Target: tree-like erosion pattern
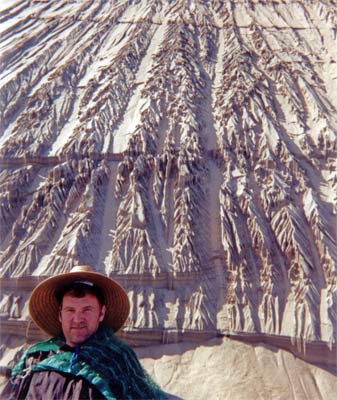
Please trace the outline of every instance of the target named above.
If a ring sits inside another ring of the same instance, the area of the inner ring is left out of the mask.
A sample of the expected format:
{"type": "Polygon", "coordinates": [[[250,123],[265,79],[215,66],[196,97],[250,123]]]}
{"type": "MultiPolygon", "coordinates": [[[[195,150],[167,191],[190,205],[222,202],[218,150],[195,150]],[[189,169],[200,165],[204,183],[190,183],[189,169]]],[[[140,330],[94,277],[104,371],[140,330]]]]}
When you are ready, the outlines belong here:
{"type": "Polygon", "coordinates": [[[324,0],[273,1],[233,0],[166,1],[50,0],[41,1],[15,0],[0,11],[0,250],[2,355],[13,335],[21,335],[24,341],[40,338],[40,332],[28,321],[27,300],[32,288],[44,277],[68,271],[75,265],[88,264],[123,283],[131,300],[131,313],[122,335],[133,343],[168,343],[229,335],[249,341],[262,340],[281,346],[293,345],[319,359],[320,354],[333,362],[336,352],[337,330],[336,220],[337,52],[337,2],[324,0]]]}

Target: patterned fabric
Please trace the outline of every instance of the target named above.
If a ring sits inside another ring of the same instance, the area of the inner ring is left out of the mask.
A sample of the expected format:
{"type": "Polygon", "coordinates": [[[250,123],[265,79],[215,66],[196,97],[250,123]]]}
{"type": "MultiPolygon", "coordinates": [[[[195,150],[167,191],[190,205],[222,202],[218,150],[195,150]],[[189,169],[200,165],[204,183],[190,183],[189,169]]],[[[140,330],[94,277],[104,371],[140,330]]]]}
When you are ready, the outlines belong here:
{"type": "Polygon", "coordinates": [[[157,386],[142,367],[133,350],[115,336],[111,329],[101,328],[94,335],[83,344],[70,351],[63,351],[65,344],[65,337],[57,337],[33,345],[25,352],[19,362],[12,371],[13,376],[28,374],[27,367],[33,372],[44,371],[57,371],[64,374],[74,375],[83,378],[99,390],[107,400],[120,399],[166,399],[167,395],[157,386]],[[30,366],[30,357],[34,358],[38,352],[40,361],[30,366]]]}

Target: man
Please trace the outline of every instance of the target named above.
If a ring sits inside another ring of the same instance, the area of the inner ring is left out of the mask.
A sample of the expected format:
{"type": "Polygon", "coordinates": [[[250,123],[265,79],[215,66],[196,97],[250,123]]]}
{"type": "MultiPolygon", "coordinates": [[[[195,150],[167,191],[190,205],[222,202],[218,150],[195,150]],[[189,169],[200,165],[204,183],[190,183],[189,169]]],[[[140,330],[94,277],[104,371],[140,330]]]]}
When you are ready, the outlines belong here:
{"type": "Polygon", "coordinates": [[[71,272],[49,278],[39,284],[33,291],[29,300],[29,312],[36,325],[52,338],[34,345],[28,348],[12,371],[12,375],[1,395],[1,399],[75,400],[80,399],[164,399],[168,396],[154,383],[141,366],[133,350],[113,334],[122,327],[128,317],[130,306],[127,294],[117,282],[101,274],[91,271],[89,266],[74,267],[71,272]]]}

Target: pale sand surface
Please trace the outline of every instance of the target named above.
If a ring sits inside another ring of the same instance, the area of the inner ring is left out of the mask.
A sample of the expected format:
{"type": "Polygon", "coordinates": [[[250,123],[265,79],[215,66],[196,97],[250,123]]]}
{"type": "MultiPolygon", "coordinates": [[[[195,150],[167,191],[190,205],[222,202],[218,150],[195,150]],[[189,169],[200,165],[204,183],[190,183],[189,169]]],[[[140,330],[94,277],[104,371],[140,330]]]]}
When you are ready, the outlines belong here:
{"type": "Polygon", "coordinates": [[[180,344],[138,349],[137,352],[141,359],[144,366],[155,380],[168,392],[188,400],[227,400],[259,399],[268,400],[291,400],[318,399],[331,400],[336,399],[337,387],[337,381],[335,376],[326,370],[305,362],[286,351],[261,345],[252,346],[225,338],[221,340],[211,340],[195,348],[187,349],[191,344],[180,344]],[[142,357],[146,353],[151,354],[153,358],[142,357]],[[155,358],[165,351],[166,355],[155,358]]]}

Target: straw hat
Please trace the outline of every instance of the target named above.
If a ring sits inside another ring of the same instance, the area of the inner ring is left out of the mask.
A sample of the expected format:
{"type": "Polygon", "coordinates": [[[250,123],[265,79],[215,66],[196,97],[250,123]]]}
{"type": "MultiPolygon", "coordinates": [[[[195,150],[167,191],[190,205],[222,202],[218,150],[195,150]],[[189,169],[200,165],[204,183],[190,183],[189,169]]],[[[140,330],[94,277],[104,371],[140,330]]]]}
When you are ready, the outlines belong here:
{"type": "Polygon", "coordinates": [[[105,299],[105,304],[107,308],[104,320],[102,321],[102,325],[110,327],[116,332],[123,326],[128,316],[130,308],[129,300],[126,292],[116,281],[102,274],[92,271],[89,266],[79,266],[73,268],[70,272],[49,278],[41,282],[33,291],[29,300],[29,312],[31,317],[39,328],[50,336],[56,336],[62,333],[62,328],[58,318],[59,308],[54,291],[74,281],[82,281],[91,282],[98,286],[102,291],[105,299]]]}

